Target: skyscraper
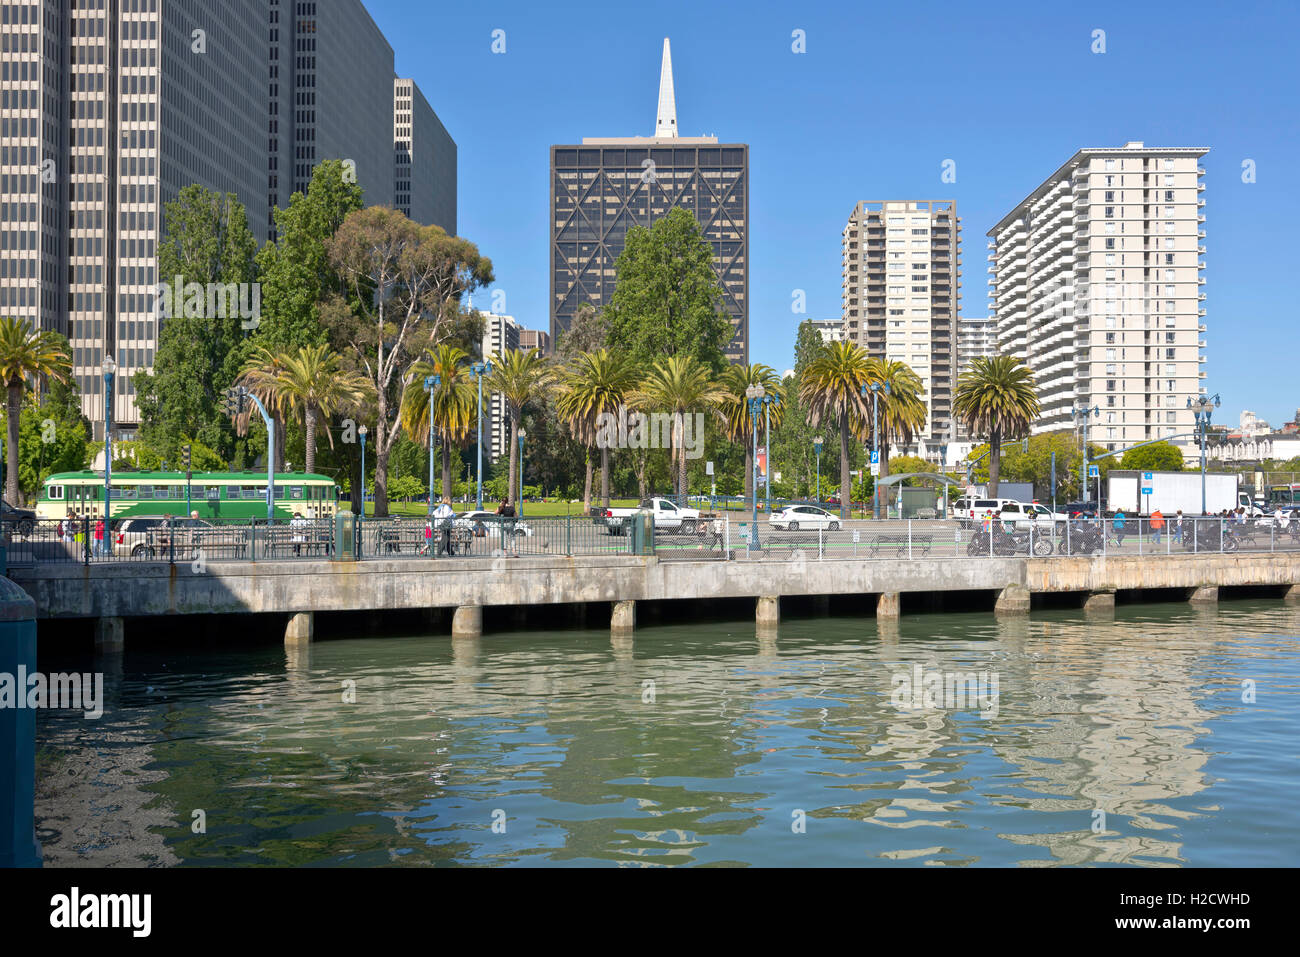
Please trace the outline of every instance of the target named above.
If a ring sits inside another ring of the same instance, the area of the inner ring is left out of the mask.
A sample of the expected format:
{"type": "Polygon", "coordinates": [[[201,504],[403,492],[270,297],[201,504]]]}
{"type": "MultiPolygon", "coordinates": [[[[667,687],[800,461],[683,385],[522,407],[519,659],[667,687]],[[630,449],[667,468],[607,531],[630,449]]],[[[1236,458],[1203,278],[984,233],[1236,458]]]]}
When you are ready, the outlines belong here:
{"type": "Polygon", "coordinates": [[[551,146],[551,273],[550,322],[552,338],[567,330],[578,305],[586,301],[599,308],[609,303],[616,281],[615,263],[623,248],[628,230],[635,226],[649,226],[676,206],[692,211],[713,251],[713,264],[723,291],[723,306],[735,330],[724,352],[732,362],[748,361],[748,145],[719,143],[714,136],[683,137],[678,134],[669,40],[665,39],[654,137],[584,138],[580,145],[551,146]]]}
{"type": "Polygon", "coordinates": [[[455,235],[457,228],[457,147],[418,87],[411,79],[394,79],[394,139],[395,207],[417,223],[439,225],[450,235],[455,235]]]}
{"type": "Polygon", "coordinates": [[[1204,243],[1203,148],[1148,148],[1138,141],[1116,148],[1082,148],[989,231],[990,302],[997,324],[998,352],[1023,357],[1036,377],[1043,414],[1032,428],[1037,433],[1071,427],[1076,421],[1072,410],[1099,407],[1101,417],[1090,420],[1090,440],[1112,449],[1194,430],[1194,419],[1186,401],[1203,391],[1204,243]]]}
{"type": "MultiPolygon", "coordinates": [[[[486,360],[493,361],[507,352],[519,350],[520,327],[513,317],[479,310],[478,314],[484,322],[481,346],[481,356],[486,360]]],[[[495,462],[507,448],[509,412],[504,396],[497,392],[484,395],[484,412],[486,440],[483,445],[488,460],[495,462]]]]}
{"type": "MultiPolygon", "coordinates": [[[[274,207],[287,205],[292,191],[307,188],[314,165],[328,158],[350,161],[368,203],[394,203],[395,194],[393,52],[359,0],[181,0],[93,3],[66,0],[1,0],[0,13],[0,201],[5,214],[0,233],[0,310],[69,337],[82,408],[101,440],[105,409],[102,370],[107,354],[116,358],[114,424],[132,429],[138,419],[131,376],[152,366],[159,330],[153,303],[160,281],[156,265],[165,205],[190,183],[233,194],[245,205],[252,234],[260,243],[271,234],[274,207]]],[[[436,214],[454,222],[454,163],[438,162],[438,146],[425,159],[419,148],[420,110],[416,110],[411,173],[413,210],[426,194],[440,197],[436,214]],[[446,177],[451,174],[451,211],[447,212],[446,177]]]]}
{"type": "Polygon", "coordinates": [[[842,290],[844,337],[874,357],[904,362],[919,375],[925,390],[927,421],[917,439],[938,445],[951,435],[955,329],[960,299],[960,221],[953,201],[899,201],[861,201],[854,209],[842,233],[842,290]]]}

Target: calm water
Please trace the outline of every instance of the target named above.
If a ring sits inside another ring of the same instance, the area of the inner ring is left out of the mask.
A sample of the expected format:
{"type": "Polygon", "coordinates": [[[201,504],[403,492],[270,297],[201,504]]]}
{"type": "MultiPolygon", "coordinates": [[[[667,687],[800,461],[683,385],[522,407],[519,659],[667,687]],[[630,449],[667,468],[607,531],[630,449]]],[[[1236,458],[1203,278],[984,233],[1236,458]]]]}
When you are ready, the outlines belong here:
{"type": "Polygon", "coordinates": [[[644,626],[632,643],[613,643],[606,630],[521,632],[453,642],[443,636],[322,641],[291,661],[280,645],[223,653],[127,653],[121,674],[110,676],[109,712],[97,722],[46,712],[37,733],[43,777],[36,811],[48,864],[898,865],[1296,865],[1300,840],[1297,757],[1300,723],[1300,608],[1252,600],[1201,612],[1180,604],[1121,606],[1113,623],[1062,612],[1002,623],[987,615],[917,615],[891,629],[868,618],[811,618],[783,623],[776,637],[757,635],[751,622],[644,626]],[[998,681],[996,698],[906,711],[891,697],[919,664],[923,673],[987,672],[998,681]],[[206,814],[206,835],[190,830],[196,808],[206,814]],[[1255,702],[1243,702],[1243,681],[1253,682],[1255,702]],[[355,703],[344,703],[345,682],[355,682],[355,703]]]}

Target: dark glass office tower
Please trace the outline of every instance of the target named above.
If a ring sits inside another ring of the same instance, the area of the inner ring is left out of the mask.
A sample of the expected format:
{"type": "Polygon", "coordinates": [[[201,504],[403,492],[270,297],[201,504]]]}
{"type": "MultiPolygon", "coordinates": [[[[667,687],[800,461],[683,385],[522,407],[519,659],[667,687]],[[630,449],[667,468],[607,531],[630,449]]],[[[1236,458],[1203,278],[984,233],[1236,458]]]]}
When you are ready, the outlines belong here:
{"type": "Polygon", "coordinates": [[[609,302],[615,286],[615,264],[631,226],[649,226],[675,206],[691,210],[713,250],[715,267],[723,293],[723,307],[730,317],[735,332],[725,352],[732,363],[748,361],[748,145],[719,143],[716,137],[678,137],[669,46],[665,39],[656,130],[654,137],[585,138],[581,144],[551,147],[551,336],[568,329],[575,311],[585,301],[599,308],[609,302]]]}

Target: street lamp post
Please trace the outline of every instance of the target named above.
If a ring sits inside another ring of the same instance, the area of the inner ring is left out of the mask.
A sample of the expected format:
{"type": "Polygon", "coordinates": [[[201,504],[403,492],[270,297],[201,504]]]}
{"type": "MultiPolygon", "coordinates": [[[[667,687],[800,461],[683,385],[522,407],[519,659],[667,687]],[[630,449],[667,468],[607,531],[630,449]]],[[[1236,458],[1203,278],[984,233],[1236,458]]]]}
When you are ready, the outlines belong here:
{"type": "Polygon", "coordinates": [[[358,432],[360,438],[361,456],[361,470],[360,493],[361,500],[360,513],[358,517],[358,524],[363,520],[365,511],[366,479],[365,457],[366,439],[368,432],[367,426],[363,425],[359,427],[358,432]]]}
{"type": "Polygon", "coordinates": [[[112,354],[106,354],[102,367],[105,386],[104,408],[105,412],[105,472],[104,503],[105,541],[108,541],[108,523],[111,516],[111,489],[112,443],[111,435],[112,423],[113,387],[114,377],[117,366],[112,354]]]}
{"type": "Polygon", "coordinates": [[[1221,395],[1217,393],[1213,396],[1198,396],[1196,400],[1189,398],[1187,404],[1187,408],[1193,411],[1200,435],[1201,456],[1200,461],[1202,492],[1202,515],[1207,515],[1207,499],[1206,484],[1207,462],[1207,430],[1210,423],[1213,409],[1221,405],[1221,395]]]}
{"type": "Polygon", "coordinates": [[[483,507],[482,481],[482,381],[484,376],[492,372],[491,362],[476,362],[471,365],[471,373],[476,380],[478,389],[476,446],[477,454],[477,478],[476,509],[481,511],[483,507]]]}
{"type": "MultiPolygon", "coordinates": [[[[880,510],[878,474],[879,468],[878,415],[878,398],[882,389],[881,382],[872,382],[868,385],[862,385],[862,394],[865,399],[869,391],[872,401],[873,423],[872,435],[873,467],[873,519],[880,519],[880,510]]],[[[890,383],[883,383],[884,396],[888,397],[890,393],[890,383]]]]}
{"type": "Polygon", "coordinates": [[[822,452],[823,444],[823,438],[819,436],[814,439],[814,449],[816,457],[817,467],[816,496],[819,506],[821,502],[820,491],[820,456],[822,452]]]}
{"type": "MultiPolygon", "coordinates": [[[[1088,492],[1089,482],[1088,437],[1088,421],[1089,415],[1098,419],[1100,415],[1100,409],[1095,405],[1091,408],[1083,406],[1072,409],[1071,415],[1082,422],[1083,451],[1081,468],[1082,472],[1083,502],[1087,503],[1091,500],[1088,492]]],[[[1100,478],[1098,484],[1098,516],[1100,519],[1100,478]]]]}
{"type": "Polygon", "coordinates": [[[751,477],[752,523],[749,544],[751,549],[756,548],[758,544],[757,503],[758,466],[757,453],[758,448],[757,435],[757,420],[758,412],[762,405],[766,391],[762,385],[752,385],[745,389],[752,426],[752,446],[753,468],[751,477]]]}
{"type": "Polygon", "coordinates": [[[771,395],[764,395],[762,398],[764,413],[765,436],[764,440],[765,452],[765,510],[770,517],[771,511],[770,501],[771,495],[771,485],[772,467],[770,451],[770,406],[776,401],[776,397],[771,395]]]}
{"type": "Polygon", "coordinates": [[[424,377],[424,388],[429,393],[428,406],[429,432],[429,472],[428,495],[428,514],[431,518],[433,513],[435,462],[434,417],[434,400],[436,390],[440,387],[441,381],[440,373],[424,377]]]}

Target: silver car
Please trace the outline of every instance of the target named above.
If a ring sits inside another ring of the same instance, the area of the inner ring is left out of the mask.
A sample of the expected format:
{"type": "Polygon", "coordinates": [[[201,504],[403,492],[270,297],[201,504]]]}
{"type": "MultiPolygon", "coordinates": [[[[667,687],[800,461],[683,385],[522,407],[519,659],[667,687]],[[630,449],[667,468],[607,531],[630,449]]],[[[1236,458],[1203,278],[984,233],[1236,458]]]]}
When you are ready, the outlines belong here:
{"type": "Polygon", "coordinates": [[[792,531],[824,529],[830,531],[838,531],[841,526],[841,519],[822,508],[809,505],[796,505],[787,507],[771,516],[769,523],[772,528],[792,531]]]}

